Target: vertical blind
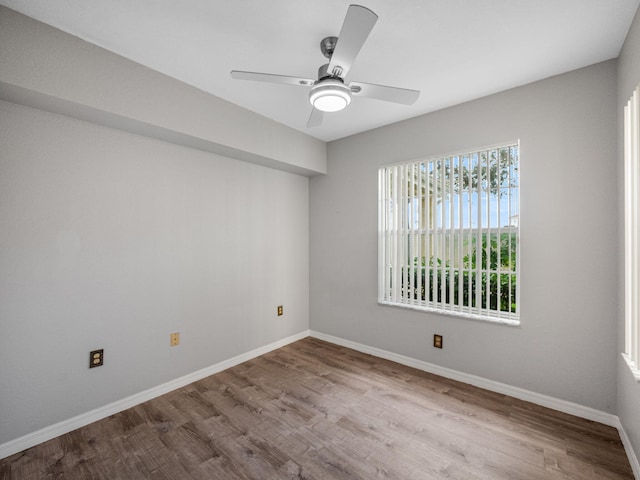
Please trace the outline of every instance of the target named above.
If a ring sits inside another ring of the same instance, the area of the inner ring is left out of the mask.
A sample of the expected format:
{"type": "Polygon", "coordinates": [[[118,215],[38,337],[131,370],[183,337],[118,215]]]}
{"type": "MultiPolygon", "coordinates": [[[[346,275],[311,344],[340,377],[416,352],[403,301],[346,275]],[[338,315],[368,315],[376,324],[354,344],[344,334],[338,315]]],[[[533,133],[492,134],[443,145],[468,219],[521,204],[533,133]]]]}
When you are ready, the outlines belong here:
{"type": "Polygon", "coordinates": [[[519,143],[513,143],[425,160],[382,167],[379,171],[379,265],[378,298],[380,303],[502,321],[508,323],[518,323],[519,205],[519,143]]]}
{"type": "Polygon", "coordinates": [[[626,358],[636,376],[640,381],[640,297],[640,221],[638,217],[640,213],[640,86],[639,84],[625,107],[624,114],[624,146],[625,168],[625,348],[626,358]]]}

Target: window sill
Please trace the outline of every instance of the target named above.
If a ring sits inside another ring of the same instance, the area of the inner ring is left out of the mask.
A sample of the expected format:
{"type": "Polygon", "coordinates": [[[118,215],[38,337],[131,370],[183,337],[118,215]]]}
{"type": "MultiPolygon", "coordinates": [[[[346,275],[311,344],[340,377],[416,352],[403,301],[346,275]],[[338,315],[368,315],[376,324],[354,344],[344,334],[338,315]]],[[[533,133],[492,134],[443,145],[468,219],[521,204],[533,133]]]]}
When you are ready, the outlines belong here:
{"type": "Polygon", "coordinates": [[[493,316],[484,316],[476,314],[471,314],[463,312],[457,312],[437,309],[415,305],[409,305],[383,301],[378,300],[378,304],[383,306],[396,307],[406,309],[419,311],[427,313],[431,313],[448,316],[496,324],[516,327],[520,325],[520,321],[512,318],[493,316]]]}
{"type": "Polygon", "coordinates": [[[630,370],[636,381],[636,382],[640,383],[640,370],[638,367],[631,359],[627,354],[623,353],[621,354],[626,363],[630,370]]]}

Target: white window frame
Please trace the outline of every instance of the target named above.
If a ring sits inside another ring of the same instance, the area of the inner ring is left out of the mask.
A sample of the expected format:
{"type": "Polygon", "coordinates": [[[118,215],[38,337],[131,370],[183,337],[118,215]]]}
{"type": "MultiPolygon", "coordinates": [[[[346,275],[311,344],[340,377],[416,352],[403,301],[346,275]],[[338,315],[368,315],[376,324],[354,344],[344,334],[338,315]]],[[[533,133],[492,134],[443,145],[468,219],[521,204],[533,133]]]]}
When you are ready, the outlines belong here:
{"type": "Polygon", "coordinates": [[[384,166],[379,169],[378,244],[378,304],[387,305],[489,321],[510,325],[519,325],[520,265],[520,146],[518,140],[497,145],[416,161],[384,166]],[[516,171],[505,180],[490,177],[491,173],[484,173],[483,182],[472,176],[472,159],[489,168],[489,159],[494,154],[500,163],[500,150],[508,149],[509,172],[514,172],[511,166],[514,162],[516,171]],[[515,269],[501,266],[499,246],[492,250],[490,246],[477,248],[470,245],[486,245],[488,239],[497,239],[499,245],[503,238],[507,239],[510,259],[515,258],[515,269]],[[491,275],[498,279],[507,279],[507,311],[489,306],[501,302],[500,281],[495,282],[495,296],[491,298],[486,284],[491,275]],[[500,212],[500,199],[495,207],[490,201],[492,179],[508,196],[509,212],[500,212]],[[487,259],[494,253],[498,256],[497,266],[491,267],[488,261],[474,261],[475,269],[469,267],[469,257],[475,250],[476,257],[487,259]],[[478,221],[472,227],[470,217],[475,214],[477,219],[486,214],[488,219],[495,214],[495,221],[478,221]],[[508,225],[500,224],[505,213],[510,220],[508,225]],[[455,176],[442,174],[457,169],[455,176]],[[431,258],[439,260],[430,266],[431,258]],[[481,200],[471,201],[472,195],[481,200]],[[447,266],[442,268],[444,258],[447,266]],[[467,186],[458,188],[458,184],[467,186]]]}
{"type": "Polygon", "coordinates": [[[636,379],[640,383],[640,221],[638,217],[640,213],[640,83],[624,108],[624,150],[625,172],[625,298],[625,349],[623,356],[636,379]]]}

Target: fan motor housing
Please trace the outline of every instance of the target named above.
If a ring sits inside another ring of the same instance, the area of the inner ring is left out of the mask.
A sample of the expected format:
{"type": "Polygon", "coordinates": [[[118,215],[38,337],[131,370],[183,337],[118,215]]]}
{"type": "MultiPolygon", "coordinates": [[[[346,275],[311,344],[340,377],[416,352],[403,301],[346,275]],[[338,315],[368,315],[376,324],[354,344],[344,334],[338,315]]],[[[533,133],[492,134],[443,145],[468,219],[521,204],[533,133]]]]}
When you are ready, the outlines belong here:
{"type": "Polygon", "coordinates": [[[317,77],[319,82],[325,79],[330,78],[336,78],[332,75],[328,71],[329,64],[327,63],[319,67],[317,77]]]}

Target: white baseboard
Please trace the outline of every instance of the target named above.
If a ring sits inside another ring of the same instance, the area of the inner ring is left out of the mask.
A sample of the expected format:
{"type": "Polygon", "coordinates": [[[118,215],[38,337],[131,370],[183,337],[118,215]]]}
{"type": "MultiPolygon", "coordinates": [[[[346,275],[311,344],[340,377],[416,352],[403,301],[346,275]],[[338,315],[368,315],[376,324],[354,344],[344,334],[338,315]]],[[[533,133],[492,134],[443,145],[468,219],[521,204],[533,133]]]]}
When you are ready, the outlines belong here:
{"type": "Polygon", "coordinates": [[[636,479],[640,480],[640,464],[629,439],[622,425],[618,416],[578,404],[527,390],[440,366],[416,359],[319,332],[311,330],[310,335],[315,338],[388,360],[447,378],[513,397],[562,412],[604,424],[618,429],[623,444],[636,479]]]}
{"type": "Polygon", "coordinates": [[[311,332],[307,330],[294,335],[239,355],[205,368],[123,399],[74,417],[44,428],[0,445],[0,459],[4,458],[99,420],[142,403],[239,364],[309,336],[311,332]]]}
{"type": "Polygon", "coordinates": [[[630,440],[626,432],[619,419],[618,421],[617,427],[628,458],[633,471],[634,475],[636,479],[640,479],[640,463],[638,458],[633,448],[630,440]]]}
{"type": "Polygon", "coordinates": [[[310,336],[332,343],[350,348],[358,351],[389,360],[427,372],[499,393],[511,396],[526,401],[610,426],[617,427],[620,423],[617,416],[578,404],[559,399],[491,380],[444,367],[377,348],[314,331],[310,331],[310,336]]]}
{"type": "Polygon", "coordinates": [[[523,400],[617,428],[636,478],[640,480],[640,464],[622,424],[617,416],[588,407],[469,374],[377,348],[314,331],[305,331],[239,355],[171,381],[53,425],[0,445],[0,460],[26,449],[134,406],[264,354],[309,336],[332,343],[434,374],[523,400]]]}

